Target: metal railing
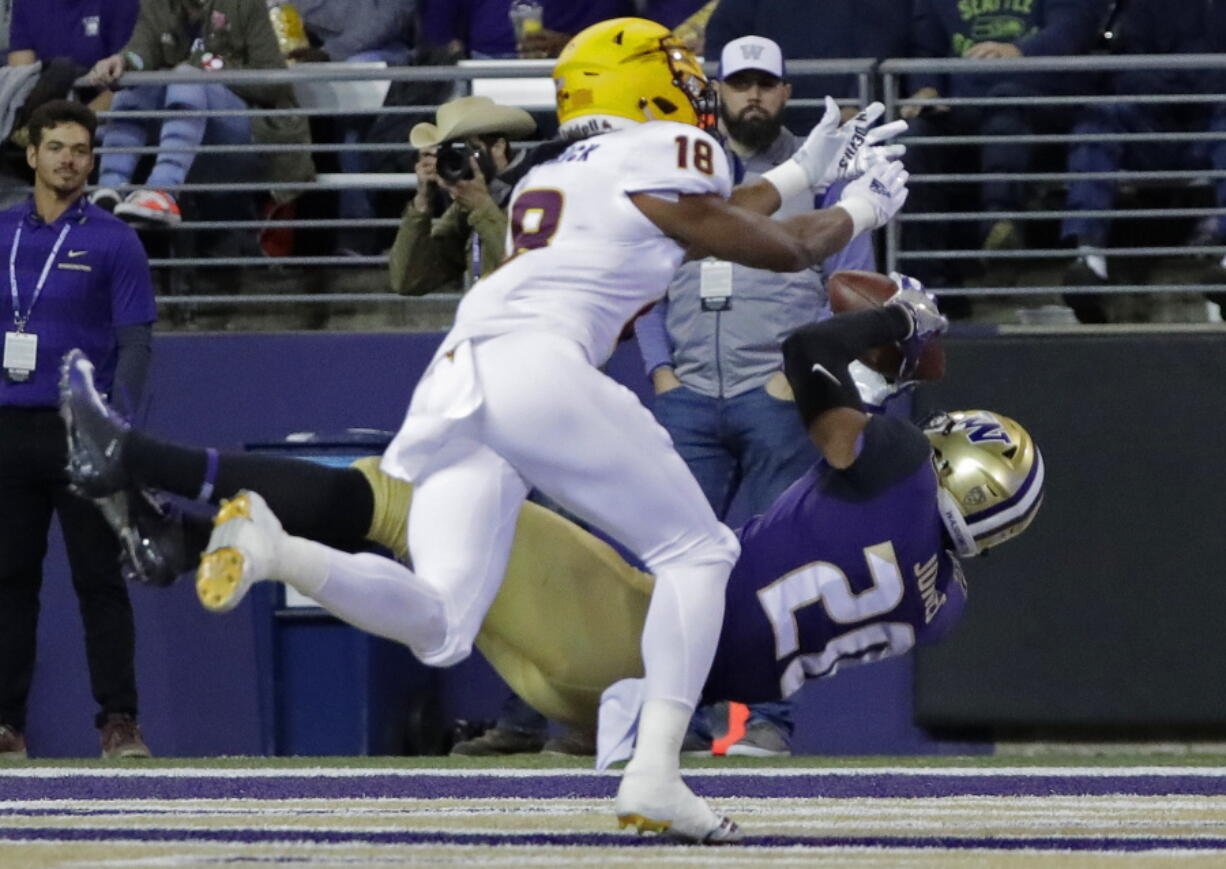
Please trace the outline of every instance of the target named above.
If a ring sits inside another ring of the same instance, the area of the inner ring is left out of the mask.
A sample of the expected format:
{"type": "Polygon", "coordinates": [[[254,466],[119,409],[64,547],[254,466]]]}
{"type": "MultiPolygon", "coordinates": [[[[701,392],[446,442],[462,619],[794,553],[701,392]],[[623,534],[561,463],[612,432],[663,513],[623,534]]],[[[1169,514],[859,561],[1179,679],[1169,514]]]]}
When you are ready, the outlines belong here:
{"type": "MultiPolygon", "coordinates": [[[[1211,105],[1226,101],[1226,94],[1203,93],[1135,94],[1096,92],[1036,96],[912,99],[903,90],[904,77],[922,73],[955,76],[989,73],[1022,77],[1044,73],[1101,74],[1147,70],[1226,70],[1226,56],[1216,55],[1154,55],[1023,58],[1004,60],[929,59],[891,59],[878,66],[887,117],[896,117],[904,106],[927,108],[981,107],[1070,108],[1092,105],[1211,105]]],[[[976,260],[990,266],[1071,259],[1081,254],[1098,254],[1109,259],[1158,259],[1226,256],[1226,245],[1084,246],[1006,250],[970,249],[917,249],[907,245],[907,227],[925,223],[1016,221],[1024,225],[1075,218],[1141,221],[1214,218],[1226,214],[1225,207],[1192,207],[1076,209],[1020,206],[1016,210],[924,212],[910,207],[886,229],[886,268],[906,270],[906,264],[925,261],[976,260]]],[[[1076,172],[1065,170],[1006,173],[975,172],[911,174],[911,187],[927,184],[980,184],[1005,181],[1023,185],[1037,202],[1038,194],[1080,181],[1105,180],[1124,185],[1186,187],[1226,177],[1226,171],[1178,166],[1145,171],[1076,172]]],[[[1091,286],[1058,286],[1026,283],[1027,271],[1013,269],[1021,284],[996,285],[970,280],[956,291],[970,297],[1043,295],[1051,292],[1113,294],[1222,291],[1226,285],[1184,282],[1109,283],[1091,286]]],[[[1206,143],[1226,140],[1226,133],[1203,130],[1084,134],[1063,130],[1008,137],[1008,144],[1073,146],[1088,142],[1131,144],[1166,142],[1206,143]]],[[[1002,138],[971,134],[906,138],[909,149],[968,146],[991,147],[1002,143],[1002,138]]],[[[1081,81],[1101,81],[1083,74],[1081,81]]]]}
{"type": "MultiPolygon", "coordinates": [[[[849,75],[857,97],[841,101],[844,105],[863,104],[878,96],[886,103],[888,120],[906,106],[1051,108],[1116,103],[1212,104],[1226,100],[1222,94],[1122,95],[1099,93],[1012,97],[910,99],[903,87],[906,75],[937,73],[953,76],[990,72],[1021,76],[1042,73],[1096,73],[1143,69],[1226,70],[1226,55],[1174,55],[1166,56],[1025,58],[1012,60],[896,59],[877,63],[870,59],[789,62],[789,75],[795,80],[817,75],[849,75]]],[[[923,212],[910,207],[885,231],[885,267],[905,269],[908,263],[938,260],[1018,265],[1049,263],[1073,257],[1073,250],[1056,247],[1010,250],[947,247],[923,250],[908,245],[908,226],[1011,220],[1028,227],[1073,216],[1134,220],[1201,219],[1222,216],[1226,209],[1200,206],[1077,211],[1041,205],[988,212],[977,210],[923,212]]],[[[124,75],[123,85],[157,85],[194,81],[223,84],[304,84],[326,82],[451,82],[461,94],[483,79],[541,79],[549,76],[550,61],[523,61],[512,64],[380,68],[316,65],[280,70],[133,72],[124,75]]],[[[1084,172],[1040,171],[1006,174],[972,172],[912,174],[911,185],[975,185],[1008,180],[1036,193],[1080,180],[1104,179],[1131,184],[1186,186],[1226,177],[1226,172],[1174,166],[1157,171],[1084,172]]],[[[336,192],[345,190],[398,191],[409,197],[417,184],[413,174],[333,173],[294,183],[248,180],[194,181],[167,188],[181,194],[336,192]]],[[[339,256],[324,251],[293,257],[225,256],[158,256],[150,262],[155,269],[189,271],[223,267],[249,269],[335,267],[384,268],[387,256],[339,256]]],[[[307,106],[301,108],[193,111],[164,109],[125,113],[125,117],[158,120],[187,117],[280,116],[298,115],[315,118],[404,114],[422,120],[433,118],[437,105],[391,106],[354,111],[344,106],[307,106]]],[[[347,151],[371,154],[403,153],[413,150],[406,142],[383,142],[240,145],[207,144],[188,149],[199,155],[222,158],[230,155],[301,151],[323,156],[347,151]]],[[[287,294],[189,295],[163,298],[169,304],[193,304],[262,302],[381,301],[401,298],[387,292],[322,295],[287,294]]],[[[1134,260],[1226,254],[1226,245],[1154,245],[1100,250],[1104,255],[1134,260]]],[[[182,223],[159,232],[171,240],[200,232],[252,232],[273,224],[249,218],[196,220],[189,213],[182,223]]],[[[308,230],[387,230],[398,224],[397,218],[352,220],[327,216],[275,222],[280,228],[308,230]]],[[[1226,139],[1226,133],[1189,130],[1180,132],[1125,133],[1091,137],[1097,140],[1125,143],[1176,141],[1208,143],[1226,139]]],[[[909,137],[909,148],[994,147],[998,139],[972,131],[964,135],[909,137]]],[[[1034,295],[1053,292],[1052,285],[967,285],[951,288],[967,296],[1034,295]]],[[[1009,139],[1012,144],[1067,147],[1091,138],[1062,129],[1009,139]]],[[[1167,282],[1152,284],[1115,284],[1092,289],[1105,293],[1165,292],[1192,289],[1190,284],[1167,282]]],[[[147,144],[128,148],[100,147],[98,153],[154,154],[163,149],[152,138],[147,144]]],[[[788,111],[820,108],[821,99],[794,99],[788,111]]],[[[1025,279],[1026,268],[1015,270],[1025,279]]],[[[103,112],[104,121],[116,115],[103,112]]]]}

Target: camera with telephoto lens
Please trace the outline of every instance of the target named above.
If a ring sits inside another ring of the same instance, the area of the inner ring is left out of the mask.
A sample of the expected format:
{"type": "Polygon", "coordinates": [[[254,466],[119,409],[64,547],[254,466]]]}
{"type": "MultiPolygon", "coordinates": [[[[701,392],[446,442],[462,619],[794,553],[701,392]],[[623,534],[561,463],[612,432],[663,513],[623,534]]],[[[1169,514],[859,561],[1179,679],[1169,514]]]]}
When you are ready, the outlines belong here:
{"type": "Polygon", "coordinates": [[[436,171],[440,178],[449,183],[453,184],[460,180],[473,178],[474,174],[471,160],[474,150],[464,141],[450,141],[445,143],[438,149],[436,171]]]}

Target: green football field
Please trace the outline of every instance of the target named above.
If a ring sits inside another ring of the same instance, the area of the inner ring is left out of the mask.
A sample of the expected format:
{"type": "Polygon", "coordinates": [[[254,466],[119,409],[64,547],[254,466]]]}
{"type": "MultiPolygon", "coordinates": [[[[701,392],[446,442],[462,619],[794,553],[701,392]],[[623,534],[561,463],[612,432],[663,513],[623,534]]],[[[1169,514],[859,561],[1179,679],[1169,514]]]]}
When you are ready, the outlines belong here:
{"type": "Polygon", "coordinates": [[[1057,753],[963,758],[864,758],[708,759],[687,762],[686,775],[694,789],[743,825],[745,844],[717,848],[682,845],[618,830],[611,806],[618,773],[595,773],[588,761],[529,756],[498,760],[435,758],[227,758],[130,762],[42,761],[0,764],[0,867],[164,867],[277,864],[308,867],[401,866],[687,866],[955,867],[1226,867],[1226,755],[1211,752],[1057,753]]]}

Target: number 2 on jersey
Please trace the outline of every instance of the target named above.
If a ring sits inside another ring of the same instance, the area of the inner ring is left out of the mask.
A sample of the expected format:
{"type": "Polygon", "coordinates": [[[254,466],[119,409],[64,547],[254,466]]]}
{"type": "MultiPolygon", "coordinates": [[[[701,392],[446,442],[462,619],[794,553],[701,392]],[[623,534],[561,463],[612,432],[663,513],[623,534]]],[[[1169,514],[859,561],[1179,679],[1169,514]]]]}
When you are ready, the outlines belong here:
{"type": "Polygon", "coordinates": [[[550,188],[532,188],[524,191],[516,197],[512,207],[511,218],[512,255],[547,246],[558,229],[563,208],[564,198],[561,191],[550,188]]]}
{"type": "MultiPolygon", "coordinates": [[[[808,564],[758,591],[759,601],[774,633],[777,659],[782,660],[801,651],[797,612],[806,607],[821,603],[831,621],[840,624],[852,624],[884,615],[897,607],[904,597],[903,578],[892,543],[887,541],[865,548],[864,555],[874,584],[862,592],[854,593],[846,574],[834,564],[822,561],[808,564]]],[[[813,653],[802,653],[789,663],[781,678],[781,694],[786,696],[798,689],[806,677],[831,674],[842,659],[853,659],[865,662],[904,653],[914,645],[914,633],[909,624],[880,622],[853,629],[835,637],[822,649],[813,653]]]]}

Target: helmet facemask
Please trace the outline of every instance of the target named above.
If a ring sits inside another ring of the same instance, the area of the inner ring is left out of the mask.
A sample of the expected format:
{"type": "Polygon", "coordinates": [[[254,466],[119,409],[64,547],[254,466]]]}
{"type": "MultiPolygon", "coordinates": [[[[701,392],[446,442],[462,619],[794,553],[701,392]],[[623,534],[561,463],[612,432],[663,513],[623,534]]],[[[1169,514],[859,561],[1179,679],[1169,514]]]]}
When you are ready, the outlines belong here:
{"type": "Polygon", "coordinates": [[[667,64],[672,75],[673,84],[687,98],[697,117],[697,126],[704,131],[713,131],[717,126],[719,101],[718,92],[712,82],[705,76],[693,55],[676,38],[668,37],[661,40],[661,48],[664,52],[667,64]]]}

